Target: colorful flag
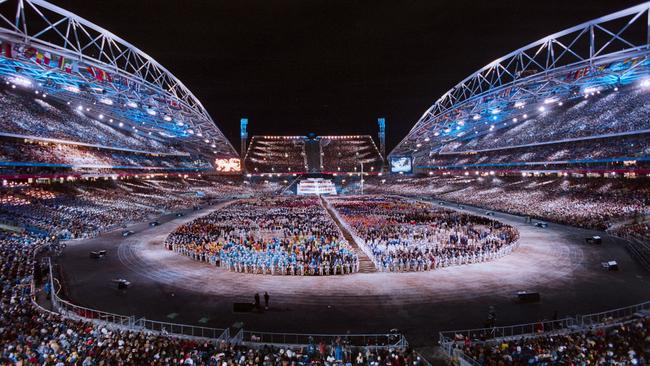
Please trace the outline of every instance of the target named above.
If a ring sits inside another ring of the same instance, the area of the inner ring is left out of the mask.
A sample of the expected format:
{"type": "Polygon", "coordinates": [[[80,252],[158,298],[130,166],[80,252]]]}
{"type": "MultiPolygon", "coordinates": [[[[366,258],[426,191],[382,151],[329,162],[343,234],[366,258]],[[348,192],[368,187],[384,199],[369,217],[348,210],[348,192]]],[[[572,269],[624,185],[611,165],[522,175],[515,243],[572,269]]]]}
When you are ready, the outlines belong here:
{"type": "Polygon", "coordinates": [[[103,70],[96,67],[88,66],[87,69],[90,74],[97,80],[101,82],[108,81],[108,82],[112,82],[112,78],[110,74],[103,70]]]}
{"type": "Polygon", "coordinates": [[[44,52],[43,55],[43,65],[49,67],[50,65],[51,58],[51,54],[48,52],[44,52]]]}
{"type": "Polygon", "coordinates": [[[12,43],[7,41],[4,41],[2,44],[2,48],[1,55],[7,58],[13,58],[12,53],[12,43]]]}
{"type": "Polygon", "coordinates": [[[32,47],[28,47],[22,52],[25,58],[30,59],[36,55],[38,51],[34,48],[32,47]]]}
{"type": "Polygon", "coordinates": [[[44,62],[44,56],[40,51],[36,50],[36,63],[41,64],[45,63],[44,62]]]}

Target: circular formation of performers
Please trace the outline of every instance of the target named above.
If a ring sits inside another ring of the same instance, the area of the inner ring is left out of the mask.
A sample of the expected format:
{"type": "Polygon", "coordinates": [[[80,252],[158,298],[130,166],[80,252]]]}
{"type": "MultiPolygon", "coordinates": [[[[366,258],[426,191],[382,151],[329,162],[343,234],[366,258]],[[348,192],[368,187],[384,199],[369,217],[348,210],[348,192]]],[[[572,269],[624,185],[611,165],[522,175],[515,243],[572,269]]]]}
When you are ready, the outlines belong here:
{"type": "Polygon", "coordinates": [[[167,248],[200,261],[208,262],[235,272],[276,275],[338,275],[358,272],[358,257],[346,240],[317,197],[276,197],[274,198],[259,198],[237,201],[208,215],[181,226],[168,236],[165,242],[167,248]]]}
{"type": "Polygon", "coordinates": [[[330,200],[332,205],[357,238],[379,270],[395,272],[424,271],[442,267],[488,261],[509,253],[517,242],[518,231],[512,227],[491,219],[433,207],[431,204],[393,196],[358,196],[330,200]]]}

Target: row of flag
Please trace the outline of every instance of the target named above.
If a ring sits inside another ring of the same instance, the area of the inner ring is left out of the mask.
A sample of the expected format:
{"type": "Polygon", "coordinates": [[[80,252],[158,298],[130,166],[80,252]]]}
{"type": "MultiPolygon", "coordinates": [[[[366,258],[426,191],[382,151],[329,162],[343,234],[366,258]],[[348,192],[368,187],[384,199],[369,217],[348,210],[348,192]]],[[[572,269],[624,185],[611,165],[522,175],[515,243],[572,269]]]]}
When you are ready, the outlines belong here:
{"type": "MultiPolygon", "coordinates": [[[[111,83],[116,87],[139,93],[151,94],[146,92],[152,92],[139,82],[135,82],[126,77],[116,74],[112,74],[98,67],[86,65],[81,63],[67,58],[61,55],[57,55],[47,51],[40,50],[34,47],[16,44],[5,40],[0,40],[0,57],[11,59],[25,59],[30,60],[38,64],[51,69],[59,69],[60,71],[72,74],[84,74],[99,82],[104,82],[111,83]]],[[[163,97],[151,95],[150,98],[154,98],[159,102],[166,104],[170,107],[176,109],[180,109],[181,105],[177,100],[163,96],[163,97]]]]}
{"type": "Polygon", "coordinates": [[[11,59],[18,58],[24,58],[33,61],[38,64],[53,69],[58,69],[64,72],[71,73],[87,72],[92,77],[98,81],[103,82],[112,82],[113,76],[104,70],[93,66],[87,66],[81,65],[77,62],[60,55],[53,54],[47,51],[40,50],[34,47],[22,45],[16,45],[11,42],[3,40],[0,49],[0,56],[11,59]]]}

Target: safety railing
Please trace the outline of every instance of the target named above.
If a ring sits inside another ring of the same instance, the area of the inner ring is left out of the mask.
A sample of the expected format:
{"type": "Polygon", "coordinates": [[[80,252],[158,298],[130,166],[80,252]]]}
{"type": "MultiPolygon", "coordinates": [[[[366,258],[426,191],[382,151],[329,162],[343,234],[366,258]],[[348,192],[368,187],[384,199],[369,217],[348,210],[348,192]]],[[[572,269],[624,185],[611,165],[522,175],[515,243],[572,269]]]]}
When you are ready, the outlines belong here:
{"type": "Polygon", "coordinates": [[[143,318],[136,320],[134,316],[129,316],[107,312],[76,305],[60,298],[55,286],[54,277],[51,262],[47,257],[47,262],[49,269],[49,279],[52,290],[51,299],[53,310],[58,313],[64,316],[75,319],[81,319],[95,323],[104,324],[108,324],[122,328],[141,331],[146,331],[168,335],[194,337],[212,339],[218,341],[229,341],[229,330],[225,329],[204,327],[151,320],[143,318]]]}
{"type": "Polygon", "coordinates": [[[523,324],[499,327],[470,329],[464,330],[444,331],[439,333],[439,337],[440,343],[446,343],[467,338],[473,340],[480,340],[499,339],[532,335],[557,331],[562,331],[579,327],[578,321],[574,318],[565,318],[563,319],[523,324]]]}
{"type": "MultiPolygon", "coordinates": [[[[109,325],[129,330],[153,332],[164,335],[210,339],[218,342],[222,341],[234,344],[244,344],[251,347],[267,345],[282,345],[300,347],[315,343],[324,342],[328,344],[335,342],[342,342],[353,347],[361,347],[373,349],[405,348],[409,345],[403,334],[310,334],[259,332],[247,331],[240,329],[232,338],[228,329],[213,328],[158,321],[141,318],[136,320],[134,316],[128,316],[92,309],[74,304],[59,297],[55,284],[51,261],[47,258],[50,285],[52,286],[51,300],[53,309],[58,313],[66,317],[88,321],[98,324],[109,325]]],[[[32,292],[35,293],[35,289],[32,283],[32,292]]]]}
{"type": "Polygon", "coordinates": [[[596,327],[605,327],[629,321],[638,317],[650,316],[650,301],[616,309],[564,319],[500,327],[461,330],[445,331],[439,333],[439,344],[448,356],[452,358],[460,364],[473,366],[478,364],[475,360],[465,354],[461,349],[466,339],[473,343],[480,342],[493,342],[515,338],[530,338],[552,334],[559,334],[584,331],[596,327]]]}
{"type": "Polygon", "coordinates": [[[251,331],[243,331],[243,338],[241,342],[249,346],[260,345],[284,345],[305,346],[322,342],[329,344],[336,342],[342,342],[353,347],[361,347],[378,349],[399,348],[403,349],[409,346],[405,337],[401,334],[394,333],[382,334],[310,334],[288,333],[257,332],[251,331]]]}
{"type": "Polygon", "coordinates": [[[650,301],[626,307],[610,310],[598,313],[584,315],[580,317],[580,321],[581,325],[586,326],[596,325],[606,323],[612,320],[619,321],[625,318],[635,316],[650,315],[650,301]]]}
{"type": "Polygon", "coordinates": [[[228,341],[230,338],[229,329],[225,329],[205,327],[158,321],[142,318],[134,321],[134,327],[141,330],[151,331],[163,334],[184,336],[213,339],[217,341],[228,341]]]}
{"type": "Polygon", "coordinates": [[[61,299],[58,295],[58,291],[55,285],[53,272],[50,258],[47,259],[49,274],[49,278],[51,289],[51,297],[52,307],[55,312],[68,317],[76,319],[80,319],[82,318],[94,322],[99,322],[110,323],[122,327],[132,328],[134,323],[134,317],[101,311],[73,304],[65,300],[61,299]]]}

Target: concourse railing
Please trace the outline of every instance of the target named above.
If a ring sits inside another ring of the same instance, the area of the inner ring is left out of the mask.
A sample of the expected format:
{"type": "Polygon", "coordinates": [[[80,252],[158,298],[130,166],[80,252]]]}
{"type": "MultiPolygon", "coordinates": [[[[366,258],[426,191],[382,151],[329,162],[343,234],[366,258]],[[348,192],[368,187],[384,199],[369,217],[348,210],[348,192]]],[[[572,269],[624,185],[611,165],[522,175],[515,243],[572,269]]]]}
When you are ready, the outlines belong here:
{"type": "Polygon", "coordinates": [[[242,336],[241,343],[248,346],[263,345],[284,345],[305,346],[322,342],[329,345],[333,343],[338,342],[354,347],[363,347],[371,349],[387,349],[391,348],[398,349],[404,349],[408,347],[408,343],[405,337],[401,334],[396,333],[378,334],[311,334],[289,333],[258,332],[252,331],[242,331],[242,336]]]}
{"type": "MultiPolygon", "coordinates": [[[[50,257],[46,259],[49,271],[49,278],[51,289],[51,296],[52,310],[62,316],[78,320],[85,320],[103,326],[111,326],[123,329],[138,331],[146,331],[163,335],[191,337],[209,339],[217,341],[228,341],[230,338],[229,329],[214,328],[158,321],[141,318],[136,320],[135,316],[129,316],[112,313],[89,308],[73,304],[59,297],[55,284],[50,257]]],[[[36,290],[32,285],[33,291],[36,290]]]]}
{"type": "Polygon", "coordinates": [[[650,316],[650,301],[597,313],[587,314],[573,318],[569,317],[563,319],[498,327],[445,331],[439,332],[439,344],[446,354],[463,366],[472,366],[480,364],[464,353],[461,348],[466,340],[472,343],[492,343],[514,339],[531,338],[555,334],[564,334],[585,331],[594,328],[612,326],[630,321],[637,318],[650,316]]]}
{"type": "Polygon", "coordinates": [[[439,333],[439,340],[441,344],[444,343],[454,342],[455,340],[467,338],[473,340],[508,339],[512,338],[532,335],[540,333],[545,333],[572,330],[579,328],[579,322],[574,318],[569,317],[563,319],[507,326],[487,328],[481,328],[462,330],[444,331],[439,333]]]}
{"type": "Polygon", "coordinates": [[[611,321],[620,321],[630,317],[641,317],[650,315],[650,301],[626,307],[610,310],[602,312],[584,315],[580,317],[580,321],[581,325],[587,327],[587,326],[605,324],[611,321]]]}

